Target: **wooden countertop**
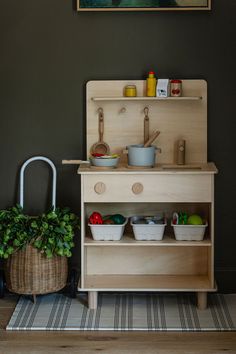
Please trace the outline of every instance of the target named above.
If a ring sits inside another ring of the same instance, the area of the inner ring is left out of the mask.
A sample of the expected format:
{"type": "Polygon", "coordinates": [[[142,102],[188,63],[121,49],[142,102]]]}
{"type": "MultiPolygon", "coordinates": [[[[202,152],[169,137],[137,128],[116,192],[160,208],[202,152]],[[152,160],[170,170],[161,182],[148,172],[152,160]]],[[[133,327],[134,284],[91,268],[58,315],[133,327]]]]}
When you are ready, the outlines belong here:
{"type": "Polygon", "coordinates": [[[119,164],[116,168],[102,167],[90,166],[90,164],[81,164],[78,170],[78,174],[115,174],[119,173],[139,174],[214,174],[219,173],[214,163],[210,162],[203,164],[202,163],[198,164],[178,165],[172,164],[156,164],[153,168],[149,168],[129,166],[126,164],[119,164]]]}

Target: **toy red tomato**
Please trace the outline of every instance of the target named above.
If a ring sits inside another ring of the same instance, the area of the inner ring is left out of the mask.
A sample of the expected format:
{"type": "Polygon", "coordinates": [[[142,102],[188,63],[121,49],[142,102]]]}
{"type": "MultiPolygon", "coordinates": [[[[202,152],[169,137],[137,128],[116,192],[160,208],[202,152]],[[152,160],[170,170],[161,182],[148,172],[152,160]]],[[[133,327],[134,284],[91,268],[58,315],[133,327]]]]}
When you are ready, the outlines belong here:
{"type": "Polygon", "coordinates": [[[89,218],[89,223],[92,224],[103,224],[103,220],[101,214],[97,212],[93,212],[89,218]]]}
{"type": "Polygon", "coordinates": [[[104,154],[100,153],[92,153],[92,156],[95,157],[100,157],[104,156],[104,154]]]}

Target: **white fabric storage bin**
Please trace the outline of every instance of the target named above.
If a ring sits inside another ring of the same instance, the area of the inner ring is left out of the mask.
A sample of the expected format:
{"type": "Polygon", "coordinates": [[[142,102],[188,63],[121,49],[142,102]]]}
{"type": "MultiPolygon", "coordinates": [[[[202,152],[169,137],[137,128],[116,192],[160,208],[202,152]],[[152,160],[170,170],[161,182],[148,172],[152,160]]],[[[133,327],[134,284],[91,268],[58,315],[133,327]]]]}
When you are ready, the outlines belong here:
{"type": "Polygon", "coordinates": [[[136,240],[141,241],[141,240],[145,241],[150,241],[154,240],[155,241],[159,241],[163,239],[165,227],[167,223],[165,218],[163,224],[137,224],[136,225],[135,220],[140,217],[135,216],[131,218],[131,222],[130,223],[133,229],[134,236],[136,240]]]}
{"type": "Polygon", "coordinates": [[[88,224],[91,230],[92,236],[94,240],[99,241],[119,241],[123,235],[125,227],[127,223],[128,219],[126,217],[126,221],[122,224],[121,225],[115,224],[88,224]]]}
{"type": "Polygon", "coordinates": [[[202,241],[204,237],[205,231],[208,225],[207,221],[204,225],[176,225],[172,223],[171,224],[174,230],[175,239],[181,241],[202,241]]]}

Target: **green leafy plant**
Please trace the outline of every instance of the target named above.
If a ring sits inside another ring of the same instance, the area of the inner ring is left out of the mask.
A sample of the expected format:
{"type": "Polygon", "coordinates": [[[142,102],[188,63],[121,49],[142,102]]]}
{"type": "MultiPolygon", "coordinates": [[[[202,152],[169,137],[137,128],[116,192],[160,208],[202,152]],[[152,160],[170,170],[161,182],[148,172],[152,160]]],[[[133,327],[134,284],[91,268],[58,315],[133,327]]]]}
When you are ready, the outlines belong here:
{"type": "Polygon", "coordinates": [[[24,214],[21,206],[17,205],[5,210],[0,210],[0,258],[7,259],[12,254],[18,250],[23,248],[30,244],[48,257],[50,258],[56,255],[69,257],[72,255],[71,250],[74,246],[73,238],[76,229],[79,229],[79,218],[73,213],[71,213],[69,208],[56,208],[55,211],[52,209],[42,215],[35,217],[24,214]]]}

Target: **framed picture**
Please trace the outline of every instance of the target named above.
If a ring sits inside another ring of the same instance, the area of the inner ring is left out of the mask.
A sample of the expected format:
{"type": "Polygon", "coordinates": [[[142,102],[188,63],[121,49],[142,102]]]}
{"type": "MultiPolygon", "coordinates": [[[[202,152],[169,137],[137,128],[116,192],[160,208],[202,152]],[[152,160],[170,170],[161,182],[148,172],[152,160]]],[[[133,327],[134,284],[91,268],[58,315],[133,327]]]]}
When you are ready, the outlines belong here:
{"type": "Polygon", "coordinates": [[[178,10],[211,10],[211,0],[77,0],[77,10],[80,11],[145,11],[178,10]]]}

